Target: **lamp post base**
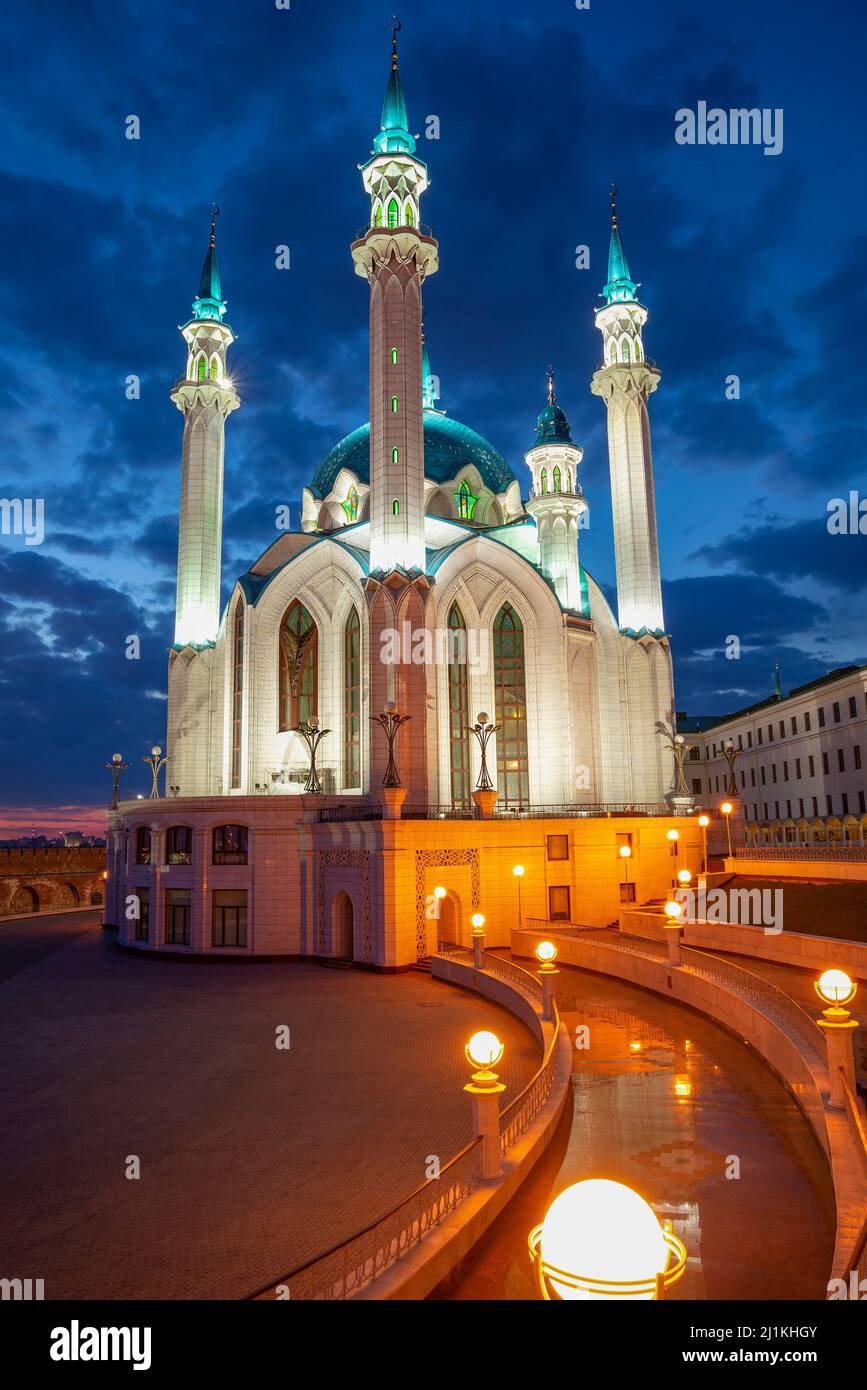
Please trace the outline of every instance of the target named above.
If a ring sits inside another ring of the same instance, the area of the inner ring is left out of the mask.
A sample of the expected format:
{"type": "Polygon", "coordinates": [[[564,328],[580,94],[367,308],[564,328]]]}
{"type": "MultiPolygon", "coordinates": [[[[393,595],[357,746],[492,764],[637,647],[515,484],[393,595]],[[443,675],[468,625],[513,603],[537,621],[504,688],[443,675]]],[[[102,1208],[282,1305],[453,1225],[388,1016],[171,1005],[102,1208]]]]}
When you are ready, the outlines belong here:
{"type": "Polygon", "coordinates": [[[407,795],[407,789],[402,786],[397,787],[382,787],[382,793],[384,809],[383,818],[388,820],[401,818],[401,809],[407,795]]]}
{"type": "Polygon", "coordinates": [[[477,809],[478,817],[482,819],[491,819],[498,795],[496,787],[490,789],[472,791],[472,799],[477,809]]]}

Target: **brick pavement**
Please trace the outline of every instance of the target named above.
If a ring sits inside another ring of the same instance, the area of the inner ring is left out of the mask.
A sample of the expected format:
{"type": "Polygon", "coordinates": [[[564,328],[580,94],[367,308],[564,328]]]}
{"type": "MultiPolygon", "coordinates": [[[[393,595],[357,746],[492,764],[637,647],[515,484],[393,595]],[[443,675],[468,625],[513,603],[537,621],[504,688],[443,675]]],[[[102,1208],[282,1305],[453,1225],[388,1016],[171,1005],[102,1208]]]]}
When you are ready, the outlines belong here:
{"type": "Polygon", "coordinates": [[[6,1064],[0,1090],[4,1126],[0,1147],[0,1188],[5,1209],[0,1276],[45,1278],[47,1298],[237,1298],[282,1274],[382,1215],[423,1180],[426,1156],[435,1153],[444,1161],[471,1138],[463,1042],[476,1027],[493,1027],[507,1043],[500,1074],[514,1096],[538,1066],[538,1048],[528,1031],[489,1002],[415,974],[387,976],[293,964],[207,966],[131,958],[114,949],[111,937],[96,928],[45,955],[0,984],[0,1042],[6,1064]],[[289,1051],[275,1048],[275,1029],[284,1023],[292,1031],[289,1051]],[[127,1155],[141,1158],[141,1179],[125,1178],[127,1155]]]}

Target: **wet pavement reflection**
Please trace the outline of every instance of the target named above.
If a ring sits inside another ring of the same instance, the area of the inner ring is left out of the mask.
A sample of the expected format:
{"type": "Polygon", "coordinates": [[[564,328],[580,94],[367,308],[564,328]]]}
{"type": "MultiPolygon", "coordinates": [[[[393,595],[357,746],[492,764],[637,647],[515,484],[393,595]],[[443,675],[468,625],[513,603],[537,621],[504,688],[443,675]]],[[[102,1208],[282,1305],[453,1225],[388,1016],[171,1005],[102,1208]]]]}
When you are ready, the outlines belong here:
{"type": "Polygon", "coordinates": [[[686,1274],[669,1296],[680,1299],[824,1299],[833,1250],[834,1198],[828,1166],[803,1115],[781,1083],[745,1045],[702,1016],[626,984],[564,966],[557,981],[561,1015],[577,1045],[573,1052],[573,1104],[547,1153],[517,1197],[438,1297],[461,1299],[524,1299],[536,1297],[526,1243],[527,1235],[562,1189],[584,1177],[608,1177],[627,1183],[643,1195],[686,1245],[689,1258],[686,1274]]]}

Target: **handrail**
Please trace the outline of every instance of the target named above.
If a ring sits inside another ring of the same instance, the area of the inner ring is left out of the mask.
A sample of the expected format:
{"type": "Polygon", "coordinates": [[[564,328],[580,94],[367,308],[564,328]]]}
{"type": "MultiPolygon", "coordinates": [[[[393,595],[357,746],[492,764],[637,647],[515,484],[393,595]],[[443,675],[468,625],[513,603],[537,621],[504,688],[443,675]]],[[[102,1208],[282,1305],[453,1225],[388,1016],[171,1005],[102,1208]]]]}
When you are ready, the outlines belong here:
{"type": "Polygon", "coordinates": [[[683,957],[696,956],[709,963],[703,967],[706,973],[716,977],[724,983],[731,981],[736,989],[755,999],[765,1003],[784,1018],[789,1021],[809,1048],[821,1057],[825,1054],[821,1033],[814,1019],[791,995],[760,975],[727,961],[723,961],[713,954],[691,947],[683,947],[683,957]]]}
{"type": "Polygon", "coordinates": [[[500,1111],[500,1140],[501,1150],[504,1155],[523,1133],[547,1101],[554,1083],[558,1062],[560,1019],[555,1000],[552,1004],[552,1016],[553,1030],[540,1069],[517,1097],[500,1111]]]}
{"type": "MultiPolygon", "coordinates": [[[[854,1127],[862,1158],[867,1170],[867,1124],[857,1097],[853,1092],[844,1068],[839,1067],[839,1077],[844,1097],[847,1114],[854,1127]]],[[[844,1272],[845,1278],[853,1271],[857,1272],[859,1287],[861,1279],[867,1278],[867,1218],[865,1218],[855,1242],[844,1272]]]]}

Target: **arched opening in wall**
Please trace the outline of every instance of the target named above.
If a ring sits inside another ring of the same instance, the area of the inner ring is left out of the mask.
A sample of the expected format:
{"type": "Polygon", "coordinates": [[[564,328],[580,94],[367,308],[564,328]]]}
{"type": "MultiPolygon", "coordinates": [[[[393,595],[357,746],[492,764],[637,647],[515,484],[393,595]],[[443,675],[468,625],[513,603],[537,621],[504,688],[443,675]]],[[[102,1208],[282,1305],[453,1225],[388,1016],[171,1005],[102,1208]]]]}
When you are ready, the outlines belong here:
{"type": "Polygon", "coordinates": [[[444,898],[439,899],[439,913],[437,935],[439,948],[443,949],[461,945],[463,932],[462,927],[462,917],[460,900],[457,894],[450,890],[444,898]]]}
{"type": "Polygon", "coordinates": [[[57,901],[57,905],[63,907],[78,907],[80,900],[80,896],[77,887],[72,883],[64,883],[59,886],[57,901]]]}
{"type": "Polygon", "coordinates": [[[13,896],[10,906],[10,913],[14,915],[34,912],[38,912],[40,907],[39,897],[36,890],[27,885],[21,885],[13,896]]]}
{"type": "Polygon", "coordinates": [[[102,892],[94,891],[90,894],[90,906],[98,906],[102,904],[103,900],[102,892]]]}
{"type": "Polygon", "coordinates": [[[354,951],[354,911],[352,901],[347,893],[341,889],[335,897],[332,906],[332,957],[352,960],[354,951]]]}

